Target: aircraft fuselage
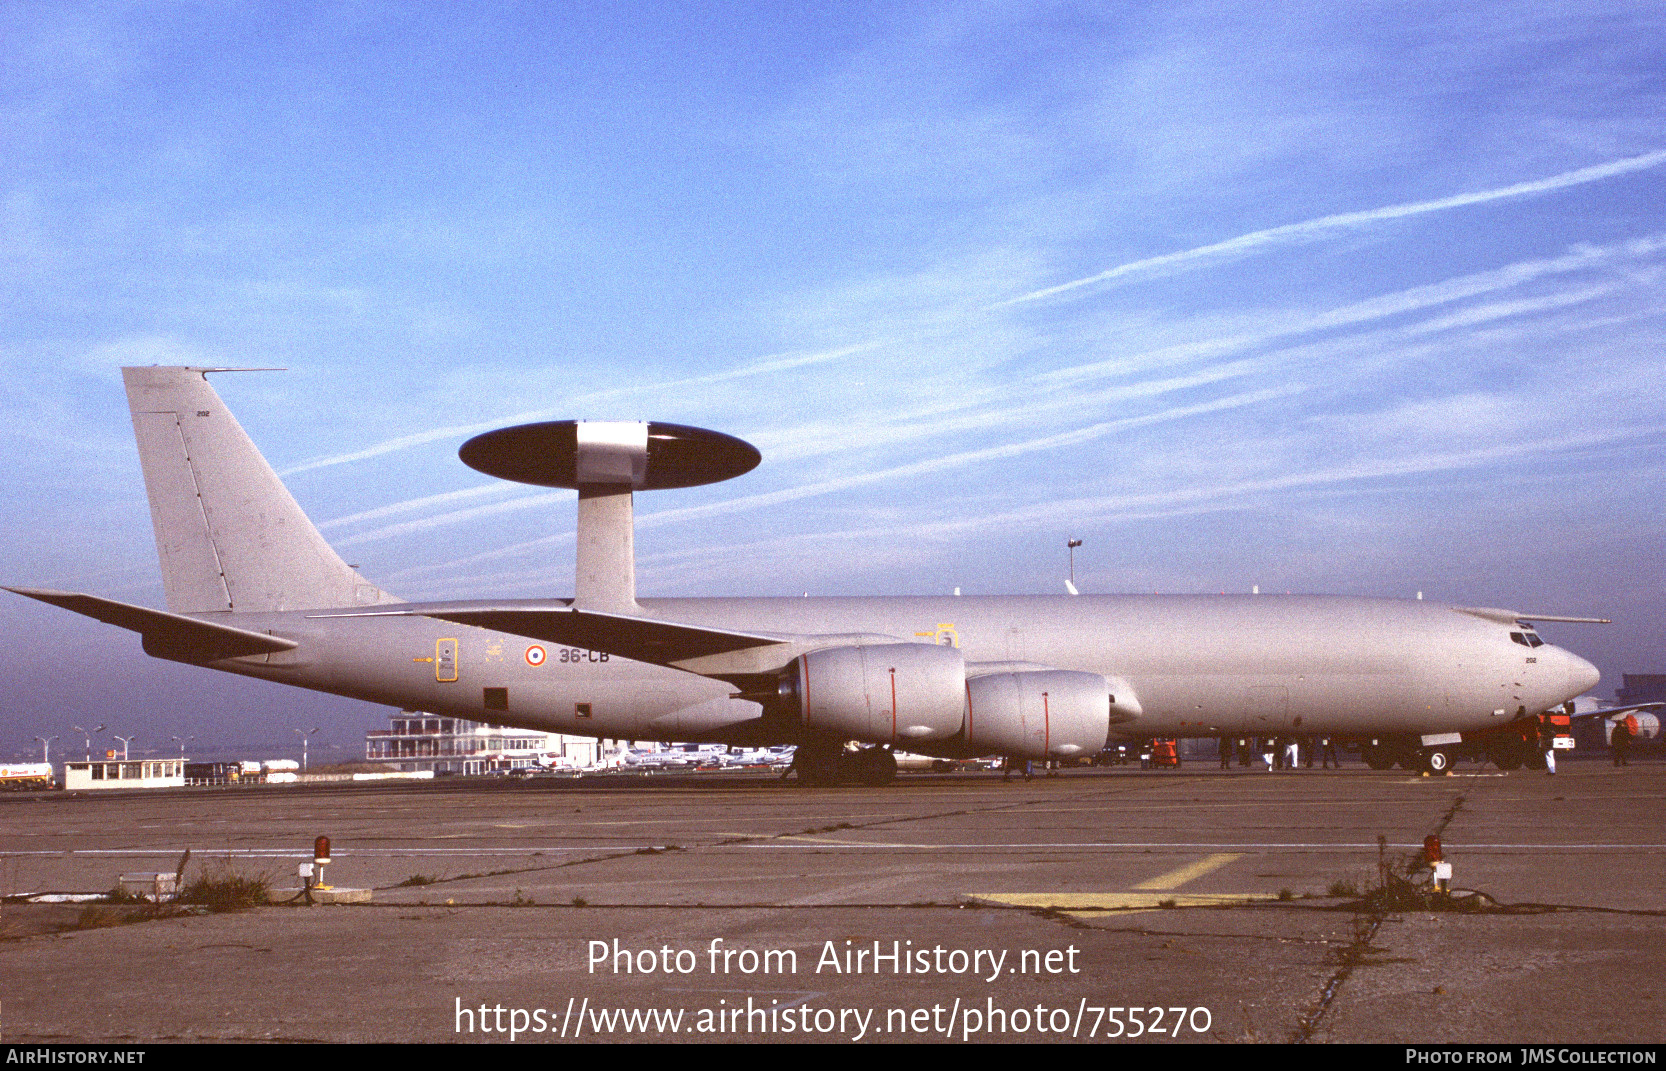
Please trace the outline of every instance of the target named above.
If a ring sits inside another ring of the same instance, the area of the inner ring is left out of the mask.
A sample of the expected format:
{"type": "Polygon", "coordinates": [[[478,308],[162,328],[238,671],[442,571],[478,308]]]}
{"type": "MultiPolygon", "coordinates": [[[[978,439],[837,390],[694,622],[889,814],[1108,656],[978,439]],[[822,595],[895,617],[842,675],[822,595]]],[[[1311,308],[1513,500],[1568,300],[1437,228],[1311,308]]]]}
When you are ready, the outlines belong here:
{"type": "MultiPolygon", "coordinates": [[[[1327,596],[1151,596],[1093,596],[644,599],[641,608],[652,617],[712,627],[795,633],[859,632],[959,647],[968,664],[1028,662],[1119,677],[1133,686],[1141,716],[1112,727],[1114,738],[1299,733],[1475,732],[1556,706],[1595,683],[1595,669],[1553,644],[1528,648],[1511,640],[1511,627],[1435,602],[1327,596]]],[[[222,660],[214,668],[406,708],[569,734],[616,738],[757,741],[758,705],[738,699],[723,681],[619,657],[421,617],[324,618],[313,612],[197,616],[300,641],[293,651],[222,660]]],[[[793,727],[776,725],[770,735],[791,743],[793,727]]],[[[529,607],[563,606],[565,601],[527,601],[529,607]]]]}
{"type": "Polygon", "coordinates": [[[408,709],[564,734],[745,744],[800,743],[800,773],[813,783],[835,783],[848,772],[873,785],[895,773],[890,747],[943,756],[997,754],[1026,759],[1082,758],[1110,741],[1166,736],[1323,734],[1402,735],[1440,770],[1448,734],[1482,732],[1539,714],[1596,684],[1594,666],[1539,639],[1519,613],[1502,609],[1338,596],[1057,596],[637,599],[632,498],[640,492],[686,488],[741,476],[761,461],[756,447],[718,432],[655,421],[548,421],[485,432],[460,446],[461,461],[494,477],[576,491],[574,598],[415,604],[379,588],[331,548],[206,380],[211,368],[149,366],[123,369],[168,605],[166,612],[83,593],[16,587],[11,591],[139,633],[151,655],[408,709]],[[852,763],[843,756],[851,740],[871,745],[852,763]]]}

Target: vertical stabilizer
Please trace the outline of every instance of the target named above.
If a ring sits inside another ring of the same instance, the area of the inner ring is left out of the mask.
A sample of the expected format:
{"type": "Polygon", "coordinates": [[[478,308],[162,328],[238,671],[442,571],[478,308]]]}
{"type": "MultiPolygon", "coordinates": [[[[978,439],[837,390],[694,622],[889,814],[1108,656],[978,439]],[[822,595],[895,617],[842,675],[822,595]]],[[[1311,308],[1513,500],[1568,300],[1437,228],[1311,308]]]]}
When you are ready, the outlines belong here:
{"type": "Polygon", "coordinates": [[[149,500],[169,611],[180,613],[286,611],[399,601],[368,582],[342,560],[324,540],[206,380],[208,369],[184,367],[142,367],[122,369],[149,500]]]}

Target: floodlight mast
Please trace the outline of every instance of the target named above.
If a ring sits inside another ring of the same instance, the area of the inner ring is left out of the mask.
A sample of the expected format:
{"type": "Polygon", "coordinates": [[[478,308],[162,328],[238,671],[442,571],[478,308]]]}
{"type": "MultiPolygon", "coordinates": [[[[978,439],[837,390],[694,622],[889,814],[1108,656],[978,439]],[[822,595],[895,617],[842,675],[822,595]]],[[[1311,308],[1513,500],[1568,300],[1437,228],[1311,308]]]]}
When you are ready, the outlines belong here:
{"type": "Polygon", "coordinates": [[[102,723],[89,730],[79,726],[72,726],[73,731],[84,735],[84,761],[90,762],[90,738],[93,733],[101,732],[106,730],[107,726],[102,723]]]}
{"type": "Polygon", "coordinates": [[[319,731],[319,727],[315,727],[310,730],[292,729],[293,732],[300,736],[302,744],[302,771],[305,772],[308,767],[308,738],[319,731]]]}

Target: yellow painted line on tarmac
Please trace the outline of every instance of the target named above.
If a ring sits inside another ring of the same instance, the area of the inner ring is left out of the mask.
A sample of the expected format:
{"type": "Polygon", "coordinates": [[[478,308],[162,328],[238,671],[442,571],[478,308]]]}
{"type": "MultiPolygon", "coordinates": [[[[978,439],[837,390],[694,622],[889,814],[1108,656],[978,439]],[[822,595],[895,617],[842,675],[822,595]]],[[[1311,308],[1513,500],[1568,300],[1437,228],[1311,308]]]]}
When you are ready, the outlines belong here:
{"type": "Polygon", "coordinates": [[[836,838],[810,834],[754,834],[750,836],[767,838],[772,841],[780,841],[806,843],[842,847],[879,848],[917,848],[921,845],[910,843],[853,840],[845,838],[836,838]]]}
{"type": "Polygon", "coordinates": [[[1171,907],[1208,907],[1278,899],[1276,894],[1260,893],[1185,894],[1169,891],[1199,878],[1243,857],[1245,853],[1213,853],[1180,868],[1157,876],[1135,885],[1131,891],[1112,892],[972,893],[966,897],[975,901],[1009,906],[1058,911],[1078,917],[1094,917],[1107,912],[1133,913],[1171,907]]]}
{"type": "Polygon", "coordinates": [[[1207,856],[1191,864],[1140,883],[1132,887],[1137,890],[1171,890],[1205,875],[1242,857],[1244,853],[1215,853],[1207,856]]]}
{"type": "Polygon", "coordinates": [[[974,901],[1018,907],[1055,910],[1073,914],[1118,911],[1147,911],[1170,905],[1177,907],[1220,906],[1246,902],[1278,899],[1276,894],[1260,893],[1193,894],[1137,891],[1133,892],[1074,893],[974,893],[965,895],[974,901]]]}

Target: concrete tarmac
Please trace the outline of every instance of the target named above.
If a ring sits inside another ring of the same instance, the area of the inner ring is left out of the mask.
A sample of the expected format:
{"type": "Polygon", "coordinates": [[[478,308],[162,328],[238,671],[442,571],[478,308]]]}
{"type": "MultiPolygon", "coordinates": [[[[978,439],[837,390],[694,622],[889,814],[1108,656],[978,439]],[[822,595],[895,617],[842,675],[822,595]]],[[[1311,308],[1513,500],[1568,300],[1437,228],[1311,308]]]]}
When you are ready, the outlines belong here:
{"type": "Polygon", "coordinates": [[[998,775],[905,775],[888,788],[811,789],[763,773],[263,787],[0,797],[0,1037],[7,1042],[314,1040],[353,1042],[720,1040],[1660,1043],[1666,1036],[1658,985],[1666,896],[1666,762],[1563,761],[1558,775],[1467,766],[1442,779],[1366,770],[1113,769],[1003,784],[998,775]],[[106,891],[123,871],[172,870],[189,847],[188,877],[227,870],[290,887],[317,834],[333,839],[332,884],[374,888],[371,905],[279,906],[107,926],[95,909],[19,903],[21,894],[106,891]],[[1430,832],[1441,835],[1458,890],[1482,890],[1465,912],[1398,907],[1367,899],[1384,865],[1404,875],[1430,832]]]}

